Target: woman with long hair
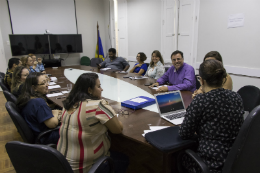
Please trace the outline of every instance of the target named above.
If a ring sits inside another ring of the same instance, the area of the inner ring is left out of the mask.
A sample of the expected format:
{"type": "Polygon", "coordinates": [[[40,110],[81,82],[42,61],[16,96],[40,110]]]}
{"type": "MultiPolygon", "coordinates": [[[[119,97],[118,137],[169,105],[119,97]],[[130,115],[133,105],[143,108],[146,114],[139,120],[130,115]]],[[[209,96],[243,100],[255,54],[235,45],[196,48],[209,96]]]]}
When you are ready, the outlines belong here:
{"type": "Polygon", "coordinates": [[[32,58],[33,57],[27,56],[25,56],[21,58],[22,65],[28,69],[30,73],[33,72],[37,72],[32,68],[30,67],[33,66],[33,62],[34,62],[32,58]]]}
{"type": "MultiPolygon", "coordinates": [[[[107,133],[108,129],[111,133],[120,134],[123,129],[122,123],[118,119],[114,110],[105,100],[101,99],[101,94],[103,90],[101,87],[100,81],[97,74],[93,73],[85,73],[80,75],[68,96],[63,102],[64,107],[62,113],[60,132],[60,138],[58,143],[57,150],[65,156],[72,168],[74,172],[88,172],[97,159],[105,155],[109,155],[110,141],[107,133]]],[[[116,170],[119,172],[125,172],[128,164],[128,159],[123,155],[119,153],[110,152],[110,156],[114,159],[116,170]]],[[[100,172],[107,172],[106,168],[100,172]]]]}
{"type": "MultiPolygon", "coordinates": [[[[35,136],[38,136],[42,132],[52,129],[58,126],[59,122],[60,116],[61,111],[57,110],[51,110],[47,102],[46,95],[48,91],[48,87],[49,83],[44,74],[38,72],[34,72],[29,74],[25,81],[22,91],[22,93],[19,97],[17,101],[17,107],[21,110],[21,114],[29,126],[32,130],[35,136]]],[[[54,144],[58,143],[59,135],[58,129],[41,138],[41,143],[44,144],[50,144],[50,143],[54,144]]]]}
{"type": "Polygon", "coordinates": [[[16,67],[13,73],[12,82],[11,90],[12,94],[16,96],[16,97],[20,97],[18,96],[21,95],[22,87],[23,87],[23,83],[24,83],[26,79],[29,74],[29,72],[27,68],[23,66],[20,66],[16,67]]]}
{"type": "Polygon", "coordinates": [[[161,54],[158,50],[154,50],[152,53],[152,56],[150,64],[147,71],[145,75],[146,76],[156,79],[159,79],[165,72],[164,62],[163,58],[161,54]]]}
{"type": "MultiPolygon", "coordinates": [[[[226,158],[238,134],[243,121],[244,108],[242,99],[239,94],[230,90],[227,90],[222,87],[224,81],[226,80],[227,74],[221,62],[217,60],[210,59],[210,60],[205,61],[200,65],[199,72],[199,80],[204,94],[198,94],[187,108],[184,120],[179,131],[181,138],[186,139],[191,139],[197,134],[199,145],[196,151],[210,169],[210,172],[221,173],[226,158]]],[[[188,172],[201,172],[199,167],[191,158],[186,155],[182,157],[183,165],[188,172]]]]}

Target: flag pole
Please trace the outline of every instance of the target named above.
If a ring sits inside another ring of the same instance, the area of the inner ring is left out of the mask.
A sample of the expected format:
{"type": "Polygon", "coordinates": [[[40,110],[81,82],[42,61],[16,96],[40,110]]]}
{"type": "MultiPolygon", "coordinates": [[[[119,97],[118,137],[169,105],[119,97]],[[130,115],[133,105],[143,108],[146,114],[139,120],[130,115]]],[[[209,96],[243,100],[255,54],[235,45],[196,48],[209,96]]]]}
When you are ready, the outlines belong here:
{"type": "Polygon", "coordinates": [[[99,35],[98,34],[99,26],[97,21],[97,38],[98,52],[98,59],[99,57],[99,35]]]}

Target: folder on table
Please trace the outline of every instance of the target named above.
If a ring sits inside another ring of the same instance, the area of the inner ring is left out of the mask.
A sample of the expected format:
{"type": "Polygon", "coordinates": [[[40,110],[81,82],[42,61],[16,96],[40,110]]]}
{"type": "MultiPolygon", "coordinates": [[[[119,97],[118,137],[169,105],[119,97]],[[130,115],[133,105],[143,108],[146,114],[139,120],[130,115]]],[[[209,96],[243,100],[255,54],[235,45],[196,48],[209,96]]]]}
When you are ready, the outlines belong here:
{"type": "Polygon", "coordinates": [[[153,99],[148,97],[142,96],[141,96],[128,100],[121,102],[121,106],[127,107],[133,109],[140,109],[150,105],[155,104],[155,99],[153,99]]]}

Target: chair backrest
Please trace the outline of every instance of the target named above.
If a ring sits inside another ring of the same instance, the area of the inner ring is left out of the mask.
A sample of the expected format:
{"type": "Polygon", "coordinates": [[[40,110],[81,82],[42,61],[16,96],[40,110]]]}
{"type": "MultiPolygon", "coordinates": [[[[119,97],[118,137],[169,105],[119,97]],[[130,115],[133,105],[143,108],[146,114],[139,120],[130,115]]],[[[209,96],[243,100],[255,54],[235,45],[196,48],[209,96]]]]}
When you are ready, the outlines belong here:
{"type": "Polygon", "coordinates": [[[5,90],[4,92],[3,90],[4,95],[6,99],[6,100],[11,102],[16,103],[17,99],[16,96],[15,96],[11,93],[5,90]]]}
{"type": "Polygon", "coordinates": [[[248,86],[245,86],[239,89],[237,92],[241,97],[243,101],[244,109],[246,111],[247,111],[251,112],[256,106],[260,105],[260,89],[254,86],[246,85],[248,86]]]}
{"type": "Polygon", "coordinates": [[[5,77],[5,73],[1,72],[0,73],[0,78],[4,78],[5,77]]]}
{"type": "Polygon", "coordinates": [[[81,57],[81,59],[80,64],[83,65],[90,66],[90,64],[91,62],[89,57],[85,56],[81,57]]]}
{"type": "Polygon", "coordinates": [[[259,123],[260,125],[260,105],[254,109],[252,110],[245,120],[233,145],[229,153],[223,168],[223,173],[246,173],[244,172],[253,173],[259,173],[260,171],[260,158],[259,160],[260,152],[260,146],[259,148],[260,141],[260,137],[259,133],[260,129],[259,123]]]}
{"type": "Polygon", "coordinates": [[[198,82],[197,77],[200,75],[195,75],[196,87],[196,89],[199,89],[201,85],[199,81],[198,82]]]}
{"type": "Polygon", "coordinates": [[[150,63],[144,63],[147,65],[147,69],[149,67],[150,63]]]}
{"type": "Polygon", "coordinates": [[[170,67],[165,67],[165,74],[167,72],[170,67]]]}
{"type": "Polygon", "coordinates": [[[101,58],[92,58],[91,61],[91,67],[97,67],[97,64],[99,64],[103,61],[102,60],[101,58]]]}
{"type": "Polygon", "coordinates": [[[28,144],[23,142],[16,141],[12,141],[7,143],[5,147],[12,163],[17,173],[36,173],[34,172],[40,173],[73,173],[72,169],[65,157],[58,151],[57,150],[45,145],[32,144],[28,144]]]}
{"type": "Polygon", "coordinates": [[[0,85],[3,91],[9,91],[10,92],[8,88],[4,83],[4,78],[0,78],[0,85]]]}
{"type": "Polygon", "coordinates": [[[9,101],[5,104],[6,109],[8,112],[17,129],[21,136],[24,141],[25,142],[29,143],[33,143],[35,142],[35,138],[32,131],[29,127],[28,125],[22,116],[20,115],[19,110],[14,103],[13,103],[9,101]]]}

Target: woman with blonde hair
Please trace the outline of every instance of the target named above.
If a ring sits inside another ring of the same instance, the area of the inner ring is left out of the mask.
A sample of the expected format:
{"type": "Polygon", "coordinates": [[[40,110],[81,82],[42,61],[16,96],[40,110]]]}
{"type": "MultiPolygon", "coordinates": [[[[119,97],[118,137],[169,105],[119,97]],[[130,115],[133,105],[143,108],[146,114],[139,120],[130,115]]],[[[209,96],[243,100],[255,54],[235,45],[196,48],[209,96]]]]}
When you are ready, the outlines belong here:
{"type": "Polygon", "coordinates": [[[37,72],[32,68],[29,67],[33,66],[33,60],[30,56],[26,56],[21,58],[22,65],[28,69],[30,73],[33,72],[37,72]]]}
{"type": "Polygon", "coordinates": [[[20,94],[21,96],[21,91],[23,86],[23,82],[24,83],[26,79],[29,74],[29,72],[27,68],[23,66],[20,66],[16,67],[13,73],[11,89],[12,94],[16,96],[17,98],[20,94]]]}
{"type": "Polygon", "coordinates": [[[146,76],[156,79],[158,79],[165,73],[164,62],[163,58],[161,54],[158,50],[154,50],[152,53],[152,56],[150,64],[147,71],[145,75],[146,76]]]}

